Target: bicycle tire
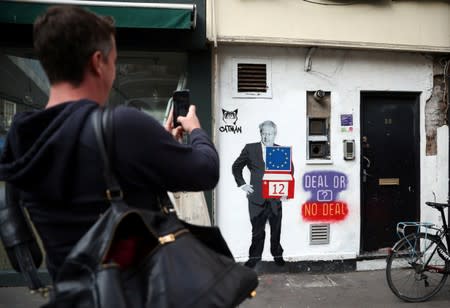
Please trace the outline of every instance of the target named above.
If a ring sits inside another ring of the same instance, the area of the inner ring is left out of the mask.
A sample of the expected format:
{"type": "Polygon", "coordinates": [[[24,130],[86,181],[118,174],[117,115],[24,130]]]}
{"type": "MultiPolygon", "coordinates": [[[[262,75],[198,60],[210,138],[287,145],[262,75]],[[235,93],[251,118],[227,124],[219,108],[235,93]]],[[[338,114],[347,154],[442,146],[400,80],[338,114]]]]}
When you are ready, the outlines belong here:
{"type": "Polygon", "coordinates": [[[441,257],[437,251],[436,246],[446,252],[448,251],[445,246],[441,241],[439,237],[423,233],[411,234],[397,242],[387,259],[386,276],[389,287],[394,294],[401,299],[407,302],[422,302],[427,300],[439,292],[444,285],[447,279],[450,263],[441,257]],[[424,270],[423,264],[425,259],[428,259],[431,254],[432,258],[424,270]]]}

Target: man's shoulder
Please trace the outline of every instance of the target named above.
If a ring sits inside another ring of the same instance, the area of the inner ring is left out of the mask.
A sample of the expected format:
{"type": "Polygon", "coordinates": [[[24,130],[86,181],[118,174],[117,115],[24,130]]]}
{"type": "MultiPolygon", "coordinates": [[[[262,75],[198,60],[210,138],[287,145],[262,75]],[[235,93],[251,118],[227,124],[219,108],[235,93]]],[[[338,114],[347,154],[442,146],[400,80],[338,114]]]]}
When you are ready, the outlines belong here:
{"type": "Polygon", "coordinates": [[[167,132],[157,120],[151,116],[135,108],[121,105],[113,108],[113,121],[114,133],[116,137],[116,140],[121,140],[127,144],[133,139],[137,140],[141,143],[140,147],[147,143],[157,144],[161,144],[161,140],[167,138],[167,132]]]}
{"type": "Polygon", "coordinates": [[[120,105],[113,108],[115,123],[122,125],[134,127],[139,127],[142,125],[153,126],[157,127],[162,126],[156,119],[149,115],[135,108],[127,106],[120,105]]]}

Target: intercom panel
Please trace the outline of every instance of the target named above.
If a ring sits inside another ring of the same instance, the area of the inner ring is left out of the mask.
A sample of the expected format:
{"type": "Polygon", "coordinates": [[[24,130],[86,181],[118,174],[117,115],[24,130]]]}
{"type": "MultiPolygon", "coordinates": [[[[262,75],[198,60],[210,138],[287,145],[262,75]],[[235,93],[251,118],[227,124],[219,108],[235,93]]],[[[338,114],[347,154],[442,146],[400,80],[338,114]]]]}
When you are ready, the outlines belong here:
{"type": "Polygon", "coordinates": [[[343,140],[344,152],[344,159],[347,160],[353,160],[355,157],[355,144],[354,140],[343,140]]]}

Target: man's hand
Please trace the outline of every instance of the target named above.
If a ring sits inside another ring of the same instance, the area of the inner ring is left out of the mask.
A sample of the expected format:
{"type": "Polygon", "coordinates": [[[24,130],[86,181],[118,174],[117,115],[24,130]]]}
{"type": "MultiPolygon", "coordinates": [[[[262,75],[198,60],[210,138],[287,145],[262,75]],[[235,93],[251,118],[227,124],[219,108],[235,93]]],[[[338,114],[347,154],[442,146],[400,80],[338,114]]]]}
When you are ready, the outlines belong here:
{"type": "Polygon", "coordinates": [[[181,142],[183,135],[183,130],[182,126],[177,126],[175,129],[173,126],[173,105],[172,108],[170,110],[168,117],[164,126],[167,132],[168,131],[177,141],[181,142]]]}
{"type": "Polygon", "coordinates": [[[190,134],[193,130],[197,128],[201,128],[199,120],[196,114],[196,109],[195,105],[191,105],[187,114],[185,117],[181,116],[178,117],[177,120],[182,126],[173,127],[173,116],[172,107],[169,113],[169,115],[164,126],[167,131],[172,134],[172,135],[176,140],[181,141],[183,136],[183,132],[186,132],[190,134]]]}
{"type": "Polygon", "coordinates": [[[195,105],[190,105],[189,110],[186,116],[178,116],[177,121],[180,123],[184,130],[190,134],[193,130],[197,128],[201,128],[200,122],[196,114],[196,109],[195,105]]]}
{"type": "Polygon", "coordinates": [[[241,189],[246,192],[247,196],[248,195],[254,192],[253,186],[249,184],[245,184],[239,187],[241,188],[241,189]]]}

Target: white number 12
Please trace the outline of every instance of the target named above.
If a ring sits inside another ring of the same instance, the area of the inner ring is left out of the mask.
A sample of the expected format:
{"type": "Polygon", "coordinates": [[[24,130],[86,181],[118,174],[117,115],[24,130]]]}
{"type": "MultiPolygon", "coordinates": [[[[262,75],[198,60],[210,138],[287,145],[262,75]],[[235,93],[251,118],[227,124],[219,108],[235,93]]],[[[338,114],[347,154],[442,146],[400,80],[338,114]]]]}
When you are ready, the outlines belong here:
{"type": "Polygon", "coordinates": [[[284,196],[288,195],[288,183],[286,182],[270,182],[270,195],[273,196],[284,196]]]}

